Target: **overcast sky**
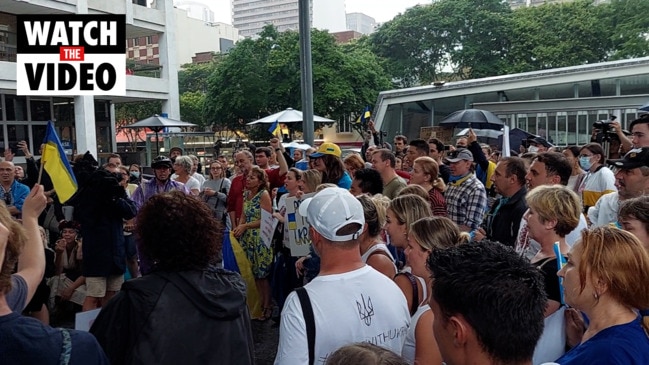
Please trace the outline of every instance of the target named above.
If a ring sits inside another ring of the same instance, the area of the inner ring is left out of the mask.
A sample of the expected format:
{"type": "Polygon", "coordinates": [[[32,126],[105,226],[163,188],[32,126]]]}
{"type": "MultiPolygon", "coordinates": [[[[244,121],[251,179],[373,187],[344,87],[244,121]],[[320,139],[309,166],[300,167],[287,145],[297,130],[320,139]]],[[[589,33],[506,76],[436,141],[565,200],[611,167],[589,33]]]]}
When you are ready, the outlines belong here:
{"type": "MultiPolygon", "coordinates": [[[[432,3],[430,0],[346,0],[346,10],[348,13],[355,12],[361,12],[373,17],[376,21],[381,23],[390,20],[399,13],[403,13],[408,8],[420,4],[432,3]]],[[[231,24],[231,0],[194,0],[208,5],[215,13],[215,21],[231,24]]]]}
{"type": "Polygon", "coordinates": [[[374,18],[378,22],[380,23],[388,21],[395,17],[397,14],[405,12],[406,9],[419,4],[428,4],[432,1],[418,0],[346,0],[346,13],[359,12],[364,13],[374,18]]]}

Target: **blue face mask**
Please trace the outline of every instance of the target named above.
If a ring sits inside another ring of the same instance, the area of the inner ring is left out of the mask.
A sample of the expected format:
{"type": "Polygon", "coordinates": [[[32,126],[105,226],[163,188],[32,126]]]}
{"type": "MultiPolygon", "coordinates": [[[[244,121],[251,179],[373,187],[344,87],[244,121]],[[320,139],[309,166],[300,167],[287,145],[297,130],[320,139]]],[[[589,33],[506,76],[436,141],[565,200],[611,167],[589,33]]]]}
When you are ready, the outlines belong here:
{"type": "Polygon", "coordinates": [[[586,170],[584,171],[589,171],[592,166],[592,164],[590,160],[590,157],[580,157],[579,159],[579,163],[582,169],[586,170]]]}
{"type": "Polygon", "coordinates": [[[140,172],[136,171],[132,171],[134,172],[130,172],[130,175],[134,177],[135,178],[139,178],[140,174],[140,172]]]}

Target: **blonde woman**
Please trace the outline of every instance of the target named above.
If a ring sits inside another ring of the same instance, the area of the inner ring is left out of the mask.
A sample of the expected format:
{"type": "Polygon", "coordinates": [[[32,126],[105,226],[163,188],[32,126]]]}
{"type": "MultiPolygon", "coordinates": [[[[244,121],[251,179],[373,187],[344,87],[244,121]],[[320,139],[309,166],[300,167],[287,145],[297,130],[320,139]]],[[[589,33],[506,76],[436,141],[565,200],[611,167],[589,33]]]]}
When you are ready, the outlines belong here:
{"type": "Polygon", "coordinates": [[[230,189],[231,183],[225,176],[225,167],[218,161],[212,161],[209,165],[209,179],[205,180],[202,186],[202,190],[200,194],[203,200],[213,212],[215,219],[225,222],[227,216],[226,211],[226,200],[230,189]]]}
{"type": "MultiPolygon", "coordinates": [[[[386,222],[384,228],[388,235],[391,244],[399,250],[404,251],[408,244],[408,234],[410,225],[419,219],[432,216],[429,203],[421,197],[416,195],[404,195],[397,197],[391,201],[386,213],[386,222]]],[[[412,274],[406,262],[401,272],[394,277],[395,282],[400,288],[404,294],[407,300],[411,315],[415,313],[422,298],[426,297],[426,289],[424,280],[412,274]]]]}
{"type": "Polygon", "coordinates": [[[392,280],[397,272],[395,261],[386,244],[381,238],[382,225],[385,220],[385,209],[381,203],[374,200],[366,195],[361,195],[357,197],[364,209],[365,225],[359,239],[360,243],[359,246],[362,261],[388,277],[392,280]]]}
{"type": "Polygon", "coordinates": [[[442,179],[438,176],[439,170],[437,162],[433,159],[426,156],[416,158],[413,164],[413,168],[410,179],[410,184],[415,184],[421,186],[427,191],[429,203],[430,204],[433,215],[447,217],[447,208],[445,199],[443,194],[442,194],[446,187],[442,179]]]}
{"type": "Polygon", "coordinates": [[[426,294],[421,300],[416,311],[412,317],[411,322],[401,354],[410,364],[439,364],[443,361],[433,333],[433,313],[428,303],[431,299],[433,280],[426,263],[431,252],[436,249],[445,249],[469,242],[470,237],[468,233],[460,231],[456,224],[446,217],[427,217],[418,220],[410,225],[408,243],[405,252],[408,263],[414,275],[421,278],[425,281],[426,294]]]}
{"type": "Polygon", "coordinates": [[[528,192],[526,198],[528,209],[523,218],[527,221],[528,233],[530,237],[540,243],[541,247],[540,251],[531,259],[531,263],[542,272],[548,301],[545,313],[545,322],[544,331],[537,345],[533,359],[534,364],[552,361],[563,354],[565,350],[565,327],[564,314],[565,308],[561,303],[561,292],[558,278],[556,276],[559,258],[554,249],[554,244],[558,243],[561,256],[567,254],[570,248],[566,243],[565,236],[576,228],[579,223],[581,207],[577,194],[563,185],[541,185],[528,192]]]}
{"type": "MultiPolygon", "coordinates": [[[[295,262],[296,272],[299,277],[304,277],[304,281],[308,283],[310,281],[318,275],[320,266],[320,257],[315,252],[311,246],[309,255],[300,258],[295,262]]],[[[321,184],[321,174],[318,170],[310,169],[302,172],[299,184],[300,192],[299,190],[296,197],[301,197],[303,194],[314,193],[321,184]]]]}

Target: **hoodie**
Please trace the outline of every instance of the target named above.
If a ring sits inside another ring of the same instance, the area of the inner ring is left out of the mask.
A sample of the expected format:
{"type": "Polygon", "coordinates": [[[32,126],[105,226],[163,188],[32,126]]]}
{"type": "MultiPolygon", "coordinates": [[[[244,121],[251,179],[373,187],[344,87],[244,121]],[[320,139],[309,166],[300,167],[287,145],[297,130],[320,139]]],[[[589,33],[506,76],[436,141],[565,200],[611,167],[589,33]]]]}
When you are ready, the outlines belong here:
{"type": "Polygon", "coordinates": [[[141,278],[127,281],[120,292],[102,309],[90,330],[98,340],[113,365],[126,364],[254,364],[253,342],[249,315],[246,303],[246,288],[239,274],[221,269],[210,269],[205,271],[163,272],[154,272],[141,278]]]}

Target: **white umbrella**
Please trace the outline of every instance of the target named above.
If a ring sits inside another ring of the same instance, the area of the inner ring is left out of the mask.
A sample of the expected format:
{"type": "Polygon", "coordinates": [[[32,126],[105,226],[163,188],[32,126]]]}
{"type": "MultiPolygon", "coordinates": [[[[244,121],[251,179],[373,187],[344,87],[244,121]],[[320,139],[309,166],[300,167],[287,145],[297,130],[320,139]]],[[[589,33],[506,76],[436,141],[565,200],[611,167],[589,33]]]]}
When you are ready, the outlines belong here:
{"type": "Polygon", "coordinates": [[[282,145],[286,148],[294,148],[302,150],[305,150],[312,147],[309,144],[296,142],[297,141],[293,141],[289,143],[282,143],[282,145]]]}
{"type": "MultiPolygon", "coordinates": [[[[280,123],[284,123],[303,122],[303,115],[301,111],[290,108],[287,108],[286,110],[279,112],[255,121],[248,123],[248,125],[263,124],[270,124],[276,122],[280,123]]],[[[315,122],[334,122],[334,120],[314,115],[312,120],[315,122]]]]}

